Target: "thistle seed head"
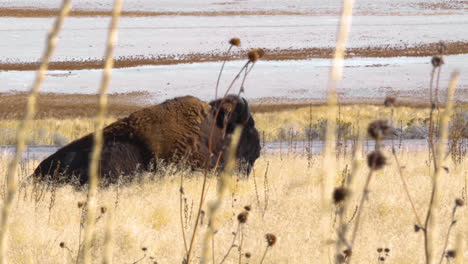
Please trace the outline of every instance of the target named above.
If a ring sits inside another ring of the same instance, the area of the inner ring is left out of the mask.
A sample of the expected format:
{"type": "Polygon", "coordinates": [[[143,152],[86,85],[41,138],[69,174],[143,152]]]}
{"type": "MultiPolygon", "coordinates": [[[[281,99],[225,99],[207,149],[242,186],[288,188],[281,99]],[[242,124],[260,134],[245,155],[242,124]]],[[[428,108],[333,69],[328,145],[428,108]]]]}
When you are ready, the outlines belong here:
{"type": "Polygon", "coordinates": [[[243,224],[246,223],[246,222],[248,218],[248,213],[247,211],[243,211],[245,212],[240,212],[242,213],[238,214],[237,218],[239,222],[239,223],[243,224]]]}
{"type": "Polygon", "coordinates": [[[456,251],[454,250],[448,250],[446,253],[446,257],[449,258],[455,258],[456,256],[456,251]]]}
{"type": "Polygon", "coordinates": [[[267,234],[266,234],[265,238],[266,238],[268,246],[270,247],[274,245],[276,243],[277,239],[275,235],[270,233],[269,233],[267,234]]]}
{"type": "Polygon", "coordinates": [[[389,121],[387,120],[377,120],[370,123],[367,131],[370,137],[371,137],[375,140],[379,139],[383,139],[387,137],[392,134],[393,129],[389,121]]]}
{"type": "Polygon", "coordinates": [[[343,187],[338,187],[340,188],[335,188],[334,192],[333,193],[333,200],[335,204],[337,204],[345,200],[349,193],[348,189],[343,187]]]}
{"type": "Polygon", "coordinates": [[[379,151],[373,151],[367,156],[367,160],[369,168],[376,170],[381,169],[386,163],[386,159],[384,155],[379,151]]]}
{"type": "Polygon", "coordinates": [[[254,49],[252,50],[250,50],[247,55],[248,55],[248,58],[250,62],[254,63],[258,60],[260,56],[259,55],[258,50],[254,49]]]}
{"type": "Polygon", "coordinates": [[[352,251],[349,247],[347,250],[346,248],[343,252],[343,253],[346,258],[352,255],[352,251]]]}
{"type": "Polygon", "coordinates": [[[444,63],[443,57],[437,55],[432,57],[431,62],[434,68],[436,68],[442,66],[444,63]]]}
{"type": "Polygon", "coordinates": [[[229,43],[230,45],[239,47],[241,44],[241,42],[239,38],[235,37],[234,37],[230,39],[229,43]]]}

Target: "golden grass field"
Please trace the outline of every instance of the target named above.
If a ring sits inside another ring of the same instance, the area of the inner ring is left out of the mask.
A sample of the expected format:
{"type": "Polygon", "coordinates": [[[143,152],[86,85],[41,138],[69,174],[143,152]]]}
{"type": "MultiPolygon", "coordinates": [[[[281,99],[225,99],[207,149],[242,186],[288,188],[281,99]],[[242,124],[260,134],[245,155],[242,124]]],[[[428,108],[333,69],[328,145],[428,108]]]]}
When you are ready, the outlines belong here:
{"type": "MultiPolygon", "coordinates": [[[[98,109],[95,103],[95,95],[72,95],[46,94],[40,96],[37,119],[32,122],[31,129],[27,132],[30,143],[36,145],[60,145],[71,141],[94,131],[94,117],[98,109]]],[[[325,120],[327,107],[324,105],[290,104],[282,105],[253,105],[252,110],[256,125],[262,136],[262,140],[273,141],[289,140],[288,134],[295,134],[294,140],[306,140],[305,130],[310,126],[317,126],[321,121],[325,120]]],[[[6,145],[15,144],[15,132],[22,114],[25,94],[6,94],[0,98],[0,102],[4,102],[0,116],[0,130],[4,134],[0,139],[0,145],[6,145]]],[[[357,119],[361,128],[377,118],[390,118],[391,110],[381,105],[360,104],[340,105],[339,112],[339,122],[348,125],[354,130],[358,130],[357,119]]],[[[126,116],[132,112],[149,105],[145,104],[139,105],[131,104],[132,101],[137,101],[146,94],[143,93],[132,93],[128,94],[110,95],[109,117],[106,122],[106,125],[118,119],[126,116]]],[[[426,120],[429,115],[429,108],[416,105],[401,105],[394,108],[394,121],[399,125],[405,126],[413,120],[426,120]]],[[[464,111],[465,107],[459,106],[459,112],[464,111]]]]}
{"type": "MultiPolygon", "coordinates": [[[[396,126],[409,124],[416,120],[426,127],[438,122],[440,131],[447,131],[450,117],[461,116],[462,120],[450,128],[450,134],[429,132],[428,139],[433,144],[432,135],[440,148],[436,151],[403,151],[398,149],[393,153],[381,150],[387,160],[379,161],[383,168],[377,168],[377,161],[369,162],[368,154],[359,149],[352,154],[343,152],[312,155],[290,152],[286,155],[264,152],[257,161],[249,178],[227,171],[227,191],[221,196],[218,191],[225,179],[207,172],[193,171],[174,165],[159,166],[156,173],[136,174],[132,183],[101,187],[95,192],[97,175],[92,173],[89,188],[82,187],[46,185],[32,182],[30,175],[41,160],[21,160],[20,155],[11,163],[12,156],[0,152],[0,188],[2,215],[0,234],[0,263],[88,263],[87,252],[91,253],[91,263],[184,263],[184,256],[192,257],[188,263],[200,263],[204,255],[212,263],[351,263],[350,259],[341,262],[336,256],[352,257],[352,263],[464,263],[468,252],[467,206],[468,168],[465,121],[466,106],[455,105],[455,115],[450,114],[452,98],[448,99],[446,108],[433,99],[432,85],[436,70],[442,68],[443,55],[467,53],[466,42],[422,44],[416,47],[377,47],[372,49],[316,48],[296,50],[267,50],[266,60],[298,59],[363,56],[431,56],[438,47],[440,55],[433,57],[430,96],[434,111],[424,106],[400,105],[389,107],[368,104],[340,105],[334,114],[334,87],[338,79],[338,64],[333,65],[330,76],[328,105],[258,105],[251,108],[263,141],[283,141],[304,140],[303,131],[312,126],[319,126],[324,119],[337,120],[338,140],[345,138],[340,132],[340,125],[349,125],[355,134],[365,130],[371,121],[388,118],[396,126]],[[350,209],[342,217],[349,231],[341,240],[337,234],[340,212],[348,204],[350,209]],[[340,240],[351,241],[352,255],[343,252],[344,246],[334,250],[340,240]],[[344,191],[344,202],[328,196],[338,188],[344,191]],[[443,150],[447,137],[451,151],[457,151],[456,158],[443,150]],[[424,244],[427,233],[435,241],[433,249],[424,244]],[[215,201],[222,202],[216,214],[209,214],[215,201]],[[192,254],[186,252],[193,233],[194,243],[192,254]],[[357,240],[348,238],[358,225],[357,240]],[[444,257],[448,252],[457,249],[455,257],[444,257]],[[430,224],[417,223],[427,215],[430,224]],[[433,252],[433,261],[425,255],[425,251],[433,252]],[[19,164],[16,168],[8,171],[8,164],[19,164]],[[204,179],[207,179],[207,192],[203,193],[204,179]],[[211,228],[215,230],[213,237],[206,236],[211,228]],[[90,242],[88,250],[83,244],[87,237],[90,242]],[[349,185],[345,184],[353,175],[354,181],[349,185]],[[275,236],[275,243],[265,238],[275,236]],[[428,208],[434,209],[430,215],[428,208]]],[[[17,144],[21,150],[24,143],[34,145],[62,145],[96,130],[93,117],[108,103],[94,95],[73,95],[47,94],[39,97],[36,114],[33,92],[25,112],[26,94],[18,93],[0,94],[0,145],[17,144]],[[26,121],[35,116],[29,127],[19,125],[24,117],[26,121]]],[[[109,116],[103,122],[108,124],[146,105],[137,101],[147,94],[109,95],[109,116]]],[[[77,69],[102,68],[104,60],[51,62],[49,69],[77,69]]],[[[169,58],[165,61],[155,58],[117,58],[115,68],[147,64],[172,64],[181,62],[169,58]]],[[[55,10],[32,11],[8,9],[0,11],[0,15],[50,17],[55,10]]],[[[40,62],[12,63],[0,63],[0,70],[36,70],[40,62]]],[[[230,58],[200,54],[188,55],[182,62],[239,59],[239,53],[230,58]]],[[[373,137],[378,148],[382,139],[391,134],[387,123],[379,121],[373,137]]],[[[48,43],[42,65],[47,63],[54,48],[52,37],[48,43]]],[[[336,47],[345,47],[347,32],[340,30],[336,47]]],[[[334,125],[329,125],[326,143],[333,148],[334,125]]],[[[447,94],[451,98],[459,75],[454,73],[447,94]]],[[[111,15],[74,10],[71,14],[77,16],[111,15]]],[[[107,63],[112,57],[113,40],[109,36],[107,63]]],[[[49,36],[57,35],[61,27],[57,22],[49,36]]],[[[115,3],[113,18],[119,17],[120,4],[115,3]]],[[[39,91],[41,83],[37,78],[31,91],[39,91]]],[[[68,7],[64,5],[57,20],[65,17],[68,7]]],[[[106,93],[106,81],[100,85],[101,97],[106,93]]],[[[37,77],[45,77],[45,67],[41,67],[37,77]]],[[[90,163],[97,166],[99,158],[96,154],[90,163]]],[[[123,13],[128,16],[140,16],[136,13],[123,13]]],[[[109,32],[116,32],[116,23],[109,32]]],[[[345,26],[349,22],[341,21],[340,25],[345,26]]],[[[374,156],[381,155],[377,148],[374,156]]],[[[112,64],[106,63],[108,71],[112,64]]],[[[438,76],[436,94],[439,89],[438,76]]]]}
{"type": "MultiPolygon", "coordinates": [[[[215,250],[215,263],[219,263],[228,250],[237,227],[237,216],[247,204],[252,207],[246,224],[242,225],[243,242],[241,251],[242,263],[259,263],[266,247],[265,233],[274,233],[279,241],[269,249],[264,263],[318,263],[319,249],[320,188],[319,181],[323,156],[313,156],[310,165],[306,156],[292,154],[281,158],[275,154],[262,156],[256,163],[253,174],[247,179],[232,177],[231,189],[224,195],[222,206],[217,215],[218,227],[214,238],[215,250]],[[248,251],[251,255],[250,260],[244,257],[248,251]]],[[[141,182],[123,186],[114,186],[98,191],[98,205],[107,209],[97,222],[92,249],[93,263],[99,263],[103,255],[104,234],[111,214],[113,215],[113,259],[115,263],[132,263],[145,256],[141,263],[181,263],[184,253],[181,223],[180,196],[181,177],[184,191],[182,211],[185,232],[188,238],[193,226],[203,179],[202,174],[167,168],[155,175],[143,174],[141,182]]],[[[60,187],[54,192],[32,184],[25,184],[20,190],[12,208],[11,225],[8,240],[8,258],[11,263],[75,263],[79,239],[81,212],[77,204],[86,200],[86,192],[76,190],[71,186],[60,187]],[[64,248],[59,247],[64,241],[64,248]]],[[[388,165],[376,174],[370,185],[369,199],[364,206],[360,229],[354,249],[354,263],[377,263],[377,248],[389,248],[390,252],[385,263],[424,263],[423,234],[414,232],[415,219],[399,178],[397,168],[389,152],[384,154],[388,157],[388,165]]],[[[445,238],[455,198],[466,198],[468,170],[468,160],[456,165],[448,161],[449,173],[444,172],[441,177],[439,209],[435,212],[438,220],[436,239],[442,242],[445,238]]],[[[398,154],[408,186],[419,214],[424,215],[428,207],[431,181],[426,152],[405,152],[398,154]]],[[[355,184],[356,196],[350,203],[352,210],[345,218],[353,226],[352,214],[360,196],[368,169],[361,156],[355,184]]],[[[457,222],[450,238],[449,249],[454,247],[456,233],[468,237],[466,206],[458,209],[456,216],[457,222]]],[[[350,170],[351,157],[338,158],[338,167],[332,168],[339,177],[335,179],[334,186],[339,186],[343,177],[350,170]]],[[[201,254],[204,235],[207,229],[206,215],[195,243],[194,260],[198,261],[201,254]]],[[[209,179],[209,187],[204,210],[216,197],[217,177],[209,179]]],[[[23,178],[31,173],[36,162],[31,161],[23,165],[19,176],[23,178]]],[[[225,263],[239,263],[238,248],[234,248],[225,263]]],[[[0,162],[0,175],[5,175],[6,157],[1,157],[0,162]]],[[[330,240],[335,239],[334,231],[337,225],[333,222],[329,229],[330,240]]],[[[438,244],[436,251],[437,261],[441,253],[443,243],[438,244]]],[[[330,259],[334,254],[334,242],[328,247],[330,259]]],[[[334,221],[335,215],[331,212],[334,221]]]]}

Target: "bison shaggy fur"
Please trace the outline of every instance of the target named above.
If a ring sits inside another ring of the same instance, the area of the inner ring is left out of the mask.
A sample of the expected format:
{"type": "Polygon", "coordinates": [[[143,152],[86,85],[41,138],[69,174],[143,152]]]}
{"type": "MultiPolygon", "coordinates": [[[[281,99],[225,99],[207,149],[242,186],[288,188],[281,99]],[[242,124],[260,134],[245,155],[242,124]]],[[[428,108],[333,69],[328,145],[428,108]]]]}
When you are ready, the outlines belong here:
{"type": "MultiPolygon", "coordinates": [[[[155,164],[168,163],[174,163],[184,165],[195,169],[214,168],[216,161],[220,157],[218,166],[221,170],[226,162],[228,149],[231,142],[231,137],[236,126],[241,124],[243,128],[237,150],[236,155],[240,169],[248,174],[260,153],[260,144],[259,135],[248,104],[245,99],[234,96],[229,96],[207,103],[191,96],[187,96],[168,100],[160,104],[139,110],[105,127],[103,131],[104,141],[99,167],[99,176],[104,183],[114,183],[121,179],[131,180],[137,171],[151,171],[157,169],[155,164]],[[212,156],[209,152],[209,144],[210,134],[212,134],[212,156]],[[215,128],[211,133],[213,123],[215,128]]],[[[59,183],[77,183],[81,185],[87,183],[90,157],[93,147],[93,134],[89,134],[66,145],[40,163],[33,174],[34,180],[59,183]]]]}

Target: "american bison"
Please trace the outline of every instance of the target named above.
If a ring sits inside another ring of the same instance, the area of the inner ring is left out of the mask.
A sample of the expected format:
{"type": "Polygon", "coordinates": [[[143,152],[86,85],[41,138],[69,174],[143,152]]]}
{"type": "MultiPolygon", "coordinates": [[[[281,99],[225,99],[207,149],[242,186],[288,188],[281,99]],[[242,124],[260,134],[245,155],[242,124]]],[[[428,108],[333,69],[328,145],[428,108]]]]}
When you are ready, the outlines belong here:
{"type": "MultiPolygon", "coordinates": [[[[221,170],[225,164],[232,134],[236,126],[242,125],[243,129],[237,150],[237,158],[240,164],[239,168],[248,174],[260,153],[259,135],[246,100],[235,96],[230,96],[207,103],[190,96],[168,100],[160,104],[139,110],[122,119],[115,122],[103,129],[104,140],[99,170],[101,179],[107,183],[115,183],[119,178],[131,180],[135,172],[156,170],[155,165],[162,163],[174,163],[184,165],[195,169],[214,168],[218,157],[221,157],[218,165],[221,170]],[[210,158],[208,145],[213,122],[215,123],[214,130],[212,134],[212,154],[210,158]]],[[[66,145],[40,163],[33,175],[35,180],[60,183],[77,183],[82,185],[88,182],[88,173],[89,161],[93,146],[93,135],[89,134],[66,145]]]]}

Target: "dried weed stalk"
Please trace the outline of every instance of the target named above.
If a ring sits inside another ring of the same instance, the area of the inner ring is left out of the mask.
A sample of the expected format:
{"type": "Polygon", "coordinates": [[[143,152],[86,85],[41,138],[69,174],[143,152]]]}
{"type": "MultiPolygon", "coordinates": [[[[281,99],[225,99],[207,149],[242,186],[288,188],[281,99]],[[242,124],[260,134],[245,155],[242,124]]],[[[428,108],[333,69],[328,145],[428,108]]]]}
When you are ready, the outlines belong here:
{"type": "Polygon", "coordinates": [[[105,264],[111,264],[112,262],[113,241],[112,233],[114,221],[113,216],[114,218],[114,216],[111,210],[108,214],[108,220],[106,224],[105,236],[104,241],[104,251],[103,249],[104,254],[102,263],[105,264]]]}
{"type": "Polygon", "coordinates": [[[233,37],[235,38],[231,38],[229,42],[230,45],[225,55],[226,57],[223,61],[218,77],[215,90],[215,101],[218,97],[218,90],[219,84],[223,70],[229,54],[232,48],[233,47],[235,46],[240,47],[241,43],[240,39],[233,37]]]}
{"type": "Polygon", "coordinates": [[[331,195],[332,183],[335,176],[334,171],[335,165],[334,154],[336,142],[336,122],[338,98],[337,97],[337,86],[342,77],[343,64],[345,48],[351,26],[352,16],[352,12],[354,0],[343,0],[342,14],[340,20],[332,66],[329,76],[327,98],[328,105],[325,150],[322,168],[321,191],[321,195],[322,199],[321,204],[320,237],[320,263],[328,263],[327,244],[331,219],[330,211],[332,207],[331,195]]]}
{"type": "Polygon", "coordinates": [[[358,213],[357,211],[356,219],[349,243],[349,253],[347,259],[347,263],[350,263],[353,255],[353,249],[358,232],[360,224],[361,217],[364,207],[364,202],[368,199],[369,189],[369,185],[371,181],[372,177],[376,171],[383,168],[386,164],[386,159],[380,150],[382,140],[389,136],[392,131],[392,129],[388,121],[384,120],[378,120],[370,123],[367,131],[369,136],[375,140],[375,150],[367,155],[367,163],[369,168],[369,172],[366,178],[365,184],[362,192],[361,197],[358,208],[359,208],[358,213]]]}
{"type": "MultiPolygon", "coordinates": [[[[209,204],[208,211],[209,225],[203,241],[203,246],[201,263],[206,263],[207,260],[208,244],[211,238],[214,234],[216,229],[216,214],[221,205],[223,201],[223,196],[225,191],[232,185],[231,180],[231,176],[236,165],[236,152],[237,148],[243,128],[239,125],[235,130],[231,140],[231,146],[229,147],[229,151],[226,166],[220,175],[217,187],[217,196],[216,200],[209,204]]],[[[240,226],[240,220],[239,223],[240,226]]]]}
{"type": "Polygon", "coordinates": [[[49,62],[55,49],[58,38],[57,37],[62,27],[65,18],[68,14],[71,8],[71,0],[63,0],[60,9],[60,11],[52,27],[49,31],[44,52],[42,56],[40,66],[38,70],[27,100],[26,111],[24,118],[18,128],[16,142],[16,148],[14,156],[8,167],[6,176],[7,188],[1,214],[0,233],[0,263],[6,263],[7,237],[9,214],[10,209],[16,193],[17,185],[17,171],[18,163],[21,161],[22,153],[25,147],[26,141],[26,133],[33,118],[36,112],[36,103],[38,94],[45,78],[45,74],[48,68],[49,62]]]}
{"type": "Polygon", "coordinates": [[[437,226],[434,212],[438,206],[438,188],[441,169],[441,165],[444,159],[446,150],[446,143],[448,135],[448,125],[451,114],[452,116],[453,100],[456,86],[458,82],[459,76],[458,72],[451,73],[452,74],[448,89],[445,109],[442,113],[440,121],[440,126],[439,133],[440,137],[437,146],[434,159],[434,170],[432,188],[430,200],[423,228],[422,229],[424,236],[425,259],[427,264],[433,263],[434,253],[434,249],[437,242],[433,238],[434,230],[437,226]]]}
{"type": "Polygon", "coordinates": [[[336,205],[337,203],[338,226],[336,230],[337,236],[336,246],[335,251],[335,263],[341,263],[345,261],[349,256],[351,251],[350,250],[351,247],[346,237],[349,225],[350,222],[345,220],[345,216],[349,214],[350,202],[353,199],[355,187],[355,182],[354,180],[361,166],[361,158],[362,144],[364,137],[364,130],[360,128],[357,142],[354,146],[351,172],[346,178],[346,180],[341,188],[335,189],[333,197],[336,205]],[[343,247],[347,248],[342,252],[343,247]],[[341,193],[343,195],[335,195],[341,193]]]}
{"type": "Polygon", "coordinates": [[[96,195],[98,184],[98,176],[99,162],[102,150],[103,142],[103,135],[104,121],[107,111],[107,92],[111,76],[111,71],[113,67],[113,53],[117,37],[117,25],[121,14],[122,2],[121,0],[114,0],[111,23],[110,24],[104,59],[105,61],[103,73],[99,89],[99,103],[100,109],[95,121],[96,131],[93,138],[93,147],[91,155],[91,159],[89,169],[89,180],[87,208],[87,219],[84,234],[83,263],[87,264],[91,262],[91,256],[90,252],[94,223],[96,203],[96,195]]]}

